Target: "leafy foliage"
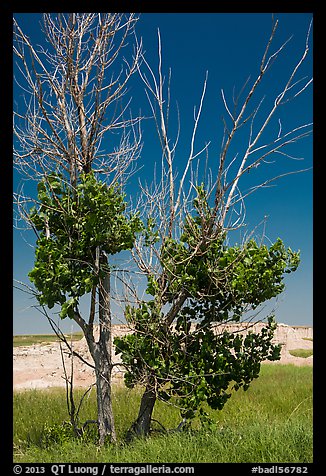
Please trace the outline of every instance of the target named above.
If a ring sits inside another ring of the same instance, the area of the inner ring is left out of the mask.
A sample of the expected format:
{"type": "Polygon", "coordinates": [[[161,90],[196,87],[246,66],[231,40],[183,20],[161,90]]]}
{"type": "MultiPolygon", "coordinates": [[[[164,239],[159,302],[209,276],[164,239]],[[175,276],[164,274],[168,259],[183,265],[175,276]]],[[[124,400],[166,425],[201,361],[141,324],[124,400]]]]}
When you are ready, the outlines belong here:
{"type": "MultiPolygon", "coordinates": [[[[45,423],[41,436],[41,446],[45,448],[50,448],[57,444],[63,446],[68,443],[72,441],[76,438],[75,432],[70,422],[64,421],[58,425],[58,423],[50,425],[47,423],[45,423]]],[[[97,425],[87,425],[86,429],[81,429],[78,436],[84,444],[87,444],[96,442],[96,433],[97,425]]]]}
{"type": "Polygon", "coordinates": [[[253,308],[277,295],[284,290],[283,275],[295,270],[299,262],[299,255],[290,249],[286,250],[281,239],[277,240],[269,249],[266,245],[258,245],[254,240],[250,240],[243,249],[238,246],[228,247],[224,246],[221,241],[212,242],[201,256],[192,256],[186,242],[171,240],[165,245],[162,255],[166,275],[170,284],[168,288],[169,302],[172,302],[175,293],[179,293],[182,288],[186,288],[190,296],[198,300],[193,305],[196,316],[207,320],[221,321],[229,317],[229,314],[232,310],[234,320],[239,320],[246,306],[250,304],[253,308]]]}
{"type": "Polygon", "coordinates": [[[39,234],[36,250],[34,268],[28,275],[39,291],[38,299],[40,303],[52,308],[56,303],[61,305],[61,317],[73,317],[74,309],[80,297],[89,292],[98,284],[100,279],[109,269],[104,266],[96,268],[96,250],[112,255],[121,251],[132,248],[136,233],[142,229],[142,225],[138,215],[126,216],[126,204],[121,190],[115,186],[108,186],[96,179],[93,173],[81,174],[79,184],[74,188],[67,184],[62,176],[54,173],[38,184],[38,199],[41,205],[38,209],[34,207],[30,211],[30,219],[39,234]]]}
{"type": "MultiPolygon", "coordinates": [[[[232,310],[234,320],[239,320],[246,306],[250,305],[254,308],[282,292],[284,288],[282,280],[283,274],[295,271],[299,263],[299,253],[293,252],[290,248],[286,249],[280,237],[269,249],[266,245],[259,245],[252,239],[243,246],[228,246],[224,244],[225,234],[221,232],[218,238],[210,239],[207,231],[212,212],[208,206],[206,197],[202,187],[198,187],[198,197],[194,200],[195,216],[187,218],[180,240],[170,238],[163,244],[161,252],[161,264],[168,282],[166,294],[168,302],[172,302],[175,297],[182,289],[186,289],[190,297],[195,298],[198,302],[192,304],[197,319],[200,315],[204,318],[210,314],[208,320],[221,321],[227,318],[232,310]],[[194,252],[200,243],[199,251],[194,252]]],[[[149,286],[148,290],[150,295],[153,288],[149,286]]]]}
{"type": "MultiPolygon", "coordinates": [[[[154,381],[160,400],[169,401],[172,397],[180,407],[182,416],[188,418],[193,418],[199,409],[201,417],[205,417],[205,413],[200,407],[205,401],[213,409],[222,409],[231,394],[231,390],[247,389],[251,381],[259,376],[261,360],[278,360],[280,355],[280,346],[271,344],[276,325],[273,316],[270,316],[267,326],[259,333],[249,332],[246,336],[226,331],[216,332],[212,326],[204,328],[197,325],[197,329],[191,329],[190,322],[184,319],[187,325],[177,325],[175,329],[164,330],[163,326],[156,325],[156,331],[153,330],[155,324],[150,323],[150,331],[148,326],[151,321],[149,314],[153,309],[153,300],[135,311],[142,316],[137,323],[135,333],[121,338],[115,337],[115,343],[117,349],[128,368],[125,378],[126,385],[131,388],[149,378],[154,381]]],[[[184,310],[180,313],[179,320],[180,324],[180,316],[186,317],[188,311],[184,310]]]]}

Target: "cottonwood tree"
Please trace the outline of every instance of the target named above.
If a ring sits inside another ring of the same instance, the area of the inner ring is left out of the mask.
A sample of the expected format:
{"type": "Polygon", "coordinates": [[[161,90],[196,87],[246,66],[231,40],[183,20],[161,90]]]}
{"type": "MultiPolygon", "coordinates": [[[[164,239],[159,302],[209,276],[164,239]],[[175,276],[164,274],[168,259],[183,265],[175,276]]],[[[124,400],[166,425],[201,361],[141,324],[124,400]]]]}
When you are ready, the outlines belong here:
{"type": "Polygon", "coordinates": [[[15,196],[19,216],[35,231],[37,237],[34,267],[29,277],[34,284],[39,304],[51,308],[59,304],[61,317],[74,319],[83,331],[94,363],[96,375],[99,439],[102,445],[107,438],[116,439],[111,397],[111,383],[112,361],[110,265],[109,256],[132,247],[134,238],[141,225],[135,214],[128,215],[122,189],[137,160],[141,147],[138,117],[131,117],[129,110],[130,98],[126,100],[127,85],[139,66],[141,47],[134,39],[134,30],[137,19],[136,14],[113,13],[62,13],[58,14],[43,14],[42,27],[45,43],[41,46],[35,46],[14,19],[14,53],[17,61],[15,79],[23,96],[14,113],[14,165],[24,179],[37,181],[37,199],[29,198],[22,187],[15,196]],[[80,298],[86,294],[90,295],[90,308],[88,318],[80,312],[80,298]],[[97,315],[99,324],[99,339],[95,338],[94,325],[97,315]]]}
{"type": "Polygon", "coordinates": [[[176,161],[178,137],[174,141],[168,129],[170,106],[170,80],[165,85],[162,67],[161,39],[159,34],[159,58],[157,74],[145,59],[139,72],[145,84],[147,97],[155,120],[162,151],[161,175],[150,185],[144,184],[138,206],[143,212],[142,216],[147,223],[146,230],[136,238],[133,255],[138,267],[146,277],[148,298],[126,308],[125,316],[133,331],[131,335],[115,339],[116,348],[127,368],[125,379],[127,386],[144,385],[144,390],[137,417],[128,434],[148,434],[151,428],[153,408],[157,399],[179,406],[184,425],[197,415],[208,419],[202,405],[205,401],[212,409],[221,409],[234,390],[247,389],[253,379],[258,377],[261,363],[264,359],[279,360],[280,349],[272,340],[276,325],[272,314],[266,315],[267,321],[261,332],[253,331],[253,322],[262,310],[262,304],[279,294],[284,289],[283,274],[295,271],[300,261],[299,253],[286,248],[280,239],[268,246],[252,232],[239,245],[231,246],[228,240],[230,233],[245,225],[245,198],[284,175],[299,171],[283,172],[268,176],[245,189],[245,179],[249,171],[253,176],[258,166],[270,167],[269,159],[293,160],[289,146],[311,134],[311,124],[298,124],[290,129],[280,118],[279,111],[306,91],[312,79],[300,78],[300,70],[309,52],[310,26],[300,57],[294,60],[288,78],[273,77],[278,90],[269,107],[263,107],[259,88],[267,76],[273,75],[273,64],[286,49],[287,41],[275,50],[273,42],[279,22],[273,20],[272,29],[264,51],[256,78],[248,80],[238,97],[233,97],[233,105],[228,101],[225,92],[221,90],[221,98],[225,111],[223,120],[224,136],[219,157],[209,160],[209,143],[199,150],[194,147],[207,86],[206,77],[199,105],[195,110],[188,159],[183,170],[177,170],[176,161]],[[246,333],[228,331],[226,323],[247,322],[246,333]],[[242,150],[234,156],[234,143],[241,137],[242,150]],[[206,176],[201,180],[199,170],[207,170],[206,176]],[[270,142],[264,142],[268,129],[270,142]],[[215,167],[215,174],[207,166],[215,167]]]}

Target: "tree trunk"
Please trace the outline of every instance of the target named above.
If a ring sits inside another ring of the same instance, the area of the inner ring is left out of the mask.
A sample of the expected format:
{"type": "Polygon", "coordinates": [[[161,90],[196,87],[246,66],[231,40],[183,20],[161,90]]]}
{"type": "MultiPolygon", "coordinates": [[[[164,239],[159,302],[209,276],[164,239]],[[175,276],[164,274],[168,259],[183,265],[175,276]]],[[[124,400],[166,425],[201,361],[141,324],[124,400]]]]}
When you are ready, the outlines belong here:
{"type": "Polygon", "coordinates": [[[144,393],[141,400],[139,413],[137,419],[129,430],[127,434],[127,440],[132,439],[135,435],[140,436],[145,436],[149,434],[150,428],[151,420],[154,407],[156,400],[156,394],[154,390],[152,385],[148,384],[144,393]]]}
{"type": "Polygon", "coordinates": [[[96,370],[97,401],[99,436],[99,444],[103,445],[108,436],[112,442],[116,442],[116,437],[112,404],[111,385],[112,363],[112,339],[111,322],[110,299],[110,274],[106,257],[103,253],[100,258],[100,266],[102,269],[102,265],[107,268],[107,272],[100,282],[99,291],[99,310],[100,332],[99,340],[95,346],[95,351],[93,356],[95,364],[96,370]]]}
{"type": "Polygon", "coordinates": [[[97,356],[94,360],[96,369],[97,408],[99,440],[99,444],[103,445],[108,438],[111,442],[116,442],[116,437],[113,412],[112,407],[111,380],[111,363],[109,362],[107,350],[99,344],[96,351],[97,356]]]}

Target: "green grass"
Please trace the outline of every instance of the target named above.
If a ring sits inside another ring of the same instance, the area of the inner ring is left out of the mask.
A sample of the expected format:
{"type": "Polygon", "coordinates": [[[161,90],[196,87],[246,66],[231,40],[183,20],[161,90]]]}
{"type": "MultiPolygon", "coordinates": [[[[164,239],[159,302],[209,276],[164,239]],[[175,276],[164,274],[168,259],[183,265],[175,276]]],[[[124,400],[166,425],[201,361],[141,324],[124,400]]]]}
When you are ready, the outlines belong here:
{"type": "MultiPolygon", "coordinates": [[[[126,444],[123,438],[126,431],[137,414],[141,391],[131,390],[116,386],[114,394],[114,408],[118,437],[118,444],[100,448],[92,441],[82,441],[69,438],[58,443],[46,444],[44,439],[45,427],[59,424],[68,419],[65,401],[65,392],[60,389],[14,392],[14,462],[66,462],[93,463],[100,462],[133,463],[156,462],[165,463],[226,462],[272,462],[303,463],[312,462],[312,368],[278,365],[263,365],[260,378],[255,380],[247,392],[239,391],[232,396],[222,411],[208,411],[216,424],[214,429],[202,428],[198,422],[194,422],[193,428],[186,432],[164,434],[157,432],[148,438],[135,440],[130,444],[126,444]]],[[[157,402],[153,417],[167,428],[175,428],[180,421],[179,411],[171,406],[157,402]]],[[[81,420],[96,418],[95,392],[93,389],[83,405],[81,420]]]]}
{"type": "MultiPolygon", "coordinates": [[[[36,335],[18,335],[13,337],[13,347],[23,346],[27,346],[35,344],[46,344],[60,341],[55,334],[38,334],[36,335]]],[[[72,334],[66,335],[68,340],[73,339],[73,341],[80,340],[83,336],[83,332],[77,332],[72,334]]]]}
{"type": "Polygon", "coordinates": [[[311,357],[309,356],[313,355],[313,350],[311,349],[291,349],[293,350],[289,350],[289,352],[292,356],[304,358],[311,357]]]}

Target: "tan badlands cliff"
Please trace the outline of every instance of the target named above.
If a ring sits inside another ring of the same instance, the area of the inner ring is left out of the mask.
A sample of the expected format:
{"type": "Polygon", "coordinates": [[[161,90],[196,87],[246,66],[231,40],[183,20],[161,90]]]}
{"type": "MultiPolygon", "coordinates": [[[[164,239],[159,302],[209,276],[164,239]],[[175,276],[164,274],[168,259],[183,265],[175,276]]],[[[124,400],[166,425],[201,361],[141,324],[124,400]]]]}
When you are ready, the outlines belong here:
{"type": "MultiPolygon", "coordinates": [[[[65,386],[64,376],[59,343],[53,343],[44,345],[40,344],[14,348],[13,357],[13,381],[14,389],[20,389],[43,388],[57,386],[65,386]]],[[[312,365],[313,361],[312,356],[307,358],[293,357],[288,351],[295,349],[312,349],[313,328],[304,326],[290,326],[283,324],[279,324],[275,333],[274,341],[282,344],[281,359],[278,363],[300,365],[312,365]]],[[[87,386],[93,383],[95,379],[93,369],[75,357],[74,362],[74,380],[75,386],[87,386]]],[[[73,349],[86,360],[91,363],[85,339],[73,343],[73,349]]],[[[245,333],[248,332],[241,323],[231,325],[221,325],[216,328],[216,332],[237,330],[245,333]]],[[[122,383],[123,367],[119,365],[119,356],[114,356],[114,362],[118,365],[114,366],[114,380],[122,383]]],[[[125,324],[113,325],[113,336],[120,336],[130,332],[130,328],[125,324]]],[[[66,371],[69,376],[71,369],[71,360],[65,353],[66,371]]],[[[250,330],[259,331],[264,324],[258,323],[250,326],[250,330]]]]}

